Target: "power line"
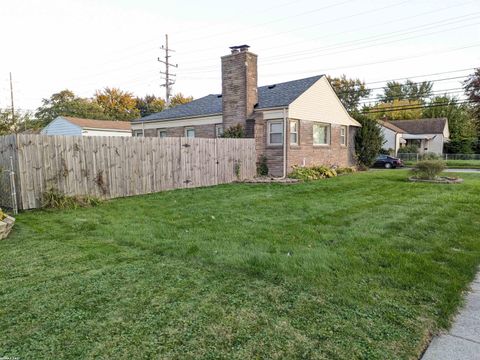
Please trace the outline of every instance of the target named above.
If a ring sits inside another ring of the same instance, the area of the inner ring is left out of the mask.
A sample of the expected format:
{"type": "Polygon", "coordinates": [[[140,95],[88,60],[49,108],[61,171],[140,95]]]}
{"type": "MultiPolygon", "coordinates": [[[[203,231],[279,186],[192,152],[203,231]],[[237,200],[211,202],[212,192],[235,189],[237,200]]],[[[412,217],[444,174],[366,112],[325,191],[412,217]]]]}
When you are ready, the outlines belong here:
{"type": "MultiPolygon", "coordinates": [[[[378,113],[389,112],[407,110],[412,110],[429,108],[438,107],[443,107],[449,105],[447,104],[427,104],[425,105],[410,105],[398,106],[388,107],[385,109],[366,110],[362,110],[362,113],[370,113],[368,114],[378,113]]],[[[458,101],[454,103],[457,105],[461,105],[473,103],[475,101],[469,100],[461,100],[463,101],[458,101]]]]}

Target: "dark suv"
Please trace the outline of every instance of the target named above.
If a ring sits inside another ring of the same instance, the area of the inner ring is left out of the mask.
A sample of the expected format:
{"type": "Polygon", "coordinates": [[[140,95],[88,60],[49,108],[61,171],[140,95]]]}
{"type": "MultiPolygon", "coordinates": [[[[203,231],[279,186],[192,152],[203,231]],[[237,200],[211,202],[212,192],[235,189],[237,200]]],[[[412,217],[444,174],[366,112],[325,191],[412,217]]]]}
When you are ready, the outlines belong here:
{"type": "Polygon", "coordinates": [[[401,159],[386,155],[379,155],[376,160],[373,166],[376,167],[382,167],[387,169],[399,167],[403,167],[404,165],[401,159]]]}

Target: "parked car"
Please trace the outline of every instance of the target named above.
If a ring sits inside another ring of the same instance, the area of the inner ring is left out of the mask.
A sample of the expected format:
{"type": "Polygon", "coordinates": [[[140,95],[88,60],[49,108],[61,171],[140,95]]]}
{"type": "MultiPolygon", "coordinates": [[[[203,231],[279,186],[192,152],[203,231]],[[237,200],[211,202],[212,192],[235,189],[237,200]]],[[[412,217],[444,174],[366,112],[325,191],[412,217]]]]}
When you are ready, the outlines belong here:
{"type": "Polygon", "coordinates": [[[373,166],[376,167],[382,167],[387,169],[399,167],[403,167],[404,165],[401,159],[386,155],[379,155],[376,160],[373,166]]]}

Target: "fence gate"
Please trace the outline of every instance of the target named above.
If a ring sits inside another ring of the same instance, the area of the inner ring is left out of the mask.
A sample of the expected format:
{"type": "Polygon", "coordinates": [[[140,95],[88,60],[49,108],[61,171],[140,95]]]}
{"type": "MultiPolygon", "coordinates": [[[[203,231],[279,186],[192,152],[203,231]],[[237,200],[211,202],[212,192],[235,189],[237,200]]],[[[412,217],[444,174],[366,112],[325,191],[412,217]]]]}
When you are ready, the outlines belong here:
{"type": "Polygon", "coordinates": [[[0,207],[4,210],[8,210],[13,211],[14,214],[18,214],[17,199],[15,181],[15,174],[13,170],[13,161],[11,161],[10,168],[0,168],[0,207]]]}

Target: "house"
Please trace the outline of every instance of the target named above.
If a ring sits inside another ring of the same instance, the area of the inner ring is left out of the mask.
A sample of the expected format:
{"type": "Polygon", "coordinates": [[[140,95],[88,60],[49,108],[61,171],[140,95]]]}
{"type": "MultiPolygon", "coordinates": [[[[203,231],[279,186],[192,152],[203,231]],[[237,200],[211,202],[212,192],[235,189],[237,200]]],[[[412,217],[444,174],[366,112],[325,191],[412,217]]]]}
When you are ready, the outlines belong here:
{"type": "Polygon", "coordinates": [[[42,129],[41,135],[62,135],[85,136],[131,136],[131,123],[127,121],[119,121],[99,120],[87,119],[65,116],[59,116],[42,129]]]}
{"type": "Polygon", "coordinates": [[[385,141],[383,149],[392,149],[396,155],[402,146],[412,145],[417,147],[420,154],[427,153],[443,154],[443,148],[445,143],[449,141],[449,130],[447,118],[433,118],[429,119],[402,120],[392,121],[379,121],[379,122],[385,141]]]}
{"type": "Polygon", "coordinates": [[[350,117],[338,98],[326,77],[322,75],[261,87],[257,87],[257,55],[249,51],[249,45],[231,47],[231,54],[221,57],[222,81],[222,94],[211,94],[188,103],[132,121],[133,136],[186,137],[220,137],[225,130],[238,125],[242,125],[246,137],[255,138],[258,159],[265,155],[270,173],[275,176],[285,176],[295,165],[306,166],[317,164],[347,166],[355,164],[354,147],[354,134],[360,124],[350,117]]]}

